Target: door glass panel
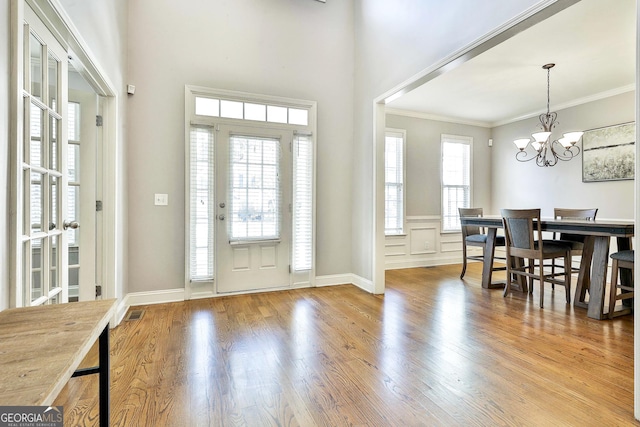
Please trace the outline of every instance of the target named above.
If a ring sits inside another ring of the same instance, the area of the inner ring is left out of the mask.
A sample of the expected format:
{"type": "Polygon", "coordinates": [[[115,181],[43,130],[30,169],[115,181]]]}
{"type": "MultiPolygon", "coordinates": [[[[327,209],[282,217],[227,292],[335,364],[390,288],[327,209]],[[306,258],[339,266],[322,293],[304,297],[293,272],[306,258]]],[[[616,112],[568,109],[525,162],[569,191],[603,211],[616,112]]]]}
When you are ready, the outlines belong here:
{"type": "Polygon", "coordinates": [[[58,236],[52,236],[50,240],[50,285],[52,289],[59,286],[58,277],[58,268],[59,262],[58,258],[59,254],[58,248],[59,238],[58,236]]]}
{"type": "Polygon", "coordinates": [[[231,240],[279,239],[280,235],[280,183],[278,178],[279,158],[279,139],[232,136],[230,140],[230,169],[231,199],[229,228],[231,240]]]}
{"type": "Polygon", "coordinates": [[[35,37],[33,33],[30,33],[30,40],[29,44],[30,50],[30,61],[31,83],[31,95],[38,99],[41,99],[42,89],[42,55],[43,47],[39,40],[35,37]]]}
{"type": "Polygon", "coordinates": [[[57,101],[58,97],[58,65],[59,63],[54,56],[49,53],[48,62],[48,66],[49,102],[49,106],[52,110],[57,111],[58,105],[57,101]]]}
{"type": "Polygon", "coordinates": [[[67,162],[68,178],[70,183],[77,183],[79,180],[80,146],[77,144],[69,143],[68,146],[68,164],[67,162]]]}
{"type": "Polygon", "coordinates": [[[32,301],[44,295],[43,277],[43,273],[42,269],[43,263],[42,249],[43,239],[34,239],[32,242],[31,272],[32,276],[31,302],[32,301]]]}
{"type": "Polygon", "coordinates": [[[58,189],[59,179],[54,176],[50,176],[50,198],[51,202],[49,227],[49,231],[56,229],[59,226],[58,221],[58,206],[60,206],[58,199],[58,189]]]}
{"type": "MultiPolygon", "coordinates": [[[[69,185],[67,190],[68,192],[67,216],[69,219],[69,221],[79,221],[79,208],[80,204],[79,200],[80,194],[80,187],[76,185],[69,185]]],[[[69,246],[77,246],[79,243],[79,229],[69,228],[66,232],[68,236],[68,242],[69,246]]]]}
{"type": "Polygon", "coordinates": [[[32,103],[30,111],[30,136],[29,143],[25,148],[26,152],[25,157],[32,166],[43,166],[42,160],[43,154],[43,132],[44,128],[43,124],[44,116],[44,111],[32,103]]]}
{"type": "Polygon", "coordinates": [[[44,203],[42,188],[44,174],[35,172],[31,172],[31,200],[30,207],[31,233],[43,231],[42,222],[42,214],[44,203]]]}
{"type": "Polygon", "coordinates": [[[59,133],[61,129],[60,126],[61,121],[50,115],[49,139],[50,149],[49,159],[50,157],[50,168],[54,170],[59,170],[58,165],[59,165],[58,154],[59,150],[58,149],[59,133]]]}

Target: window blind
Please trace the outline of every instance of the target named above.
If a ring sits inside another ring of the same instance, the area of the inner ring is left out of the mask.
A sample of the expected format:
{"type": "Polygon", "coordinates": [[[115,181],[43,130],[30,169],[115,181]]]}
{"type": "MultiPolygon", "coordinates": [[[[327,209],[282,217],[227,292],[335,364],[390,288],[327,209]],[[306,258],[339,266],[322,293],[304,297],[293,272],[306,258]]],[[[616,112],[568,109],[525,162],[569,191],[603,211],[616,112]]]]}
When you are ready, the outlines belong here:
{"type": "Polygon", "coordinates": [[[190,281],[213,281],[214,267],[214,223],[215,219],[214,204],[214,147],[213,128],[201,126],[192,126],[190,132],[190,226],[189,277],[190,281]]]}
{"type": "Polygon", "coordinates": [[[313,143],[310,135],[295,134],[293,144],[293,238],[292,267],[293,271],[305,271],[312,269],[313,249],[313,155],[313,143]]]}
{"type": "Polygon", "coordinates": [[[396,132],[387,132],[385,136],[385,235],[397,235],[403,233],[404,219],[404,193],[403,189],[404,171],[404,134],[396,132]]]}
{"type": "Polygon", "coordinates": [[[442,227],[443,231],[455,231],[460,230],[460,224],[458,208],[463,207],[470,207],[470,150],[471,138],[442,135],[442,227]]]}
{"type": "Polygon", "coordinates": [[[231,216],[228,222],[230,241],[234,242],[256,240],[279,239],[281,227],[281,215],[280,150],[280,140],[272,138],[264,138],[236,135],[232,135],[230,139],[229,156],[229,178],[230,210],[231,216]]]}

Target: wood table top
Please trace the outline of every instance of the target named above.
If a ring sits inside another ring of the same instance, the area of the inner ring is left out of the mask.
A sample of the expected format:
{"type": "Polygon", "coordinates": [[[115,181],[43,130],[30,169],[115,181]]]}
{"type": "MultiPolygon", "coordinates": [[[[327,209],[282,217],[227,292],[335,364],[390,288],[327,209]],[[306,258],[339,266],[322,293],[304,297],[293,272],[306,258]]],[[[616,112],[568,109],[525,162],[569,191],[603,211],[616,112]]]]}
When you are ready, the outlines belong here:
{"type": "MultiPolygon", "coordinates": [[[[543,231],[550,231],[599,236],[626,237],[632,237],[634,234],[634,221],[614,220],[587,220],[565,219],[541,218],[541,227],[543,231]]],[[[485,227],[503,228],[501,216],[485,216],[483,217],[466,217],[460,219],[464,224],[485,227]]]]}
{"type": "Polygon", "coordinates": [[[51,405],[60,391],[71,377],[116,312],[116,299],[102,300],[9,309],[0,312],[0,405],[6,406],[39,405],[51,405]]]}

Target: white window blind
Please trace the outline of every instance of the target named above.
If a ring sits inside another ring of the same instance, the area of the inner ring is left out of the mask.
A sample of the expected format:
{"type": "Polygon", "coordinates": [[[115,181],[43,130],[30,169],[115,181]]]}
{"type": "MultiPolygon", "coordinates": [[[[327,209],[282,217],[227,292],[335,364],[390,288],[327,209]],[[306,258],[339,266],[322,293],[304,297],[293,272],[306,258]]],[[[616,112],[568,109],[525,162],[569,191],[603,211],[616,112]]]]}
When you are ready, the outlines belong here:
{"type": "Polygon", "coordinates": [[[192,126],[190,132],[190,228],[189,277],[192,282],[213,280],[214,268],[214,222],[215,218],[214,205],[214,147],[213,128],[207,127],[192,126]]]}
{"type": "Polygon", "coordinates": [[[404,228],[404,133],[387,131],[385,135],[385,235],[396,235],[403,234],[404,228]]]}
{"type": "Polygon", "coordinates": [[[442,231],[456,231],[460,230],[460,218],[458,212],[458,208],[466,208],[470,207],[471,199],[471,144],[473,138],[463,136],[449,135],[442,135],[442,231]]]}
{"type": "Polygon", "coordinates": [[[292,263],[293,271],[305,271],[312,269],[313,245],[313,146],[312,138],[307,135],[296,134],[293,143],[293,248],[292,263]]]}
{"type": "Polygon", "coordinates": [[[233,134],[230,138],[230,160],[229,167],[230,175],[229,179],[231,199],[230,211],[231,216],[228,222],[230,242],[254,240],[272,240],[280,238],[281,218],[280,151],[280,143],[279,139],[251,137],[233,134]]]}
{"type": "Polygon", "coordinates": [[[463,207],[470,207],[471,180],[471,163],[470,159],[472,138],[462,136],[442,135],[442,227],[443,231],[456,231],[460,230],[460,224],[458,208],[463,207]]]}

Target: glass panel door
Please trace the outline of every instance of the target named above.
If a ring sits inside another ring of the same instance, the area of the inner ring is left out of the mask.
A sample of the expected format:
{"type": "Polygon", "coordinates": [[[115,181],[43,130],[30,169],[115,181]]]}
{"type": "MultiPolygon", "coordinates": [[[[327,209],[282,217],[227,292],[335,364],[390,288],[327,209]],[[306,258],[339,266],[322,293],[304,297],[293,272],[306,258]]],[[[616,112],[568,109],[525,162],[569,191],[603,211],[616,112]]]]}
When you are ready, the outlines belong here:
{"type": "Polygon", "coordinates": [[[66,199],[67,178],[65,172],[66,162],[66,124],[62,120],[66,111],[66,89],[67,54],[30,8],[25,4],[23,88],[23,115],[24,123],[20,163],[22,167],[21,199],[17,206],[22,210],[19,240],[22,244],[21,257],[21,292],[17,293],[16,306],[24,306],[63,302],[67,301],[67,253],[59,249],[67,247],[64,233],[67,208],[62,201],[66,199]]]}

